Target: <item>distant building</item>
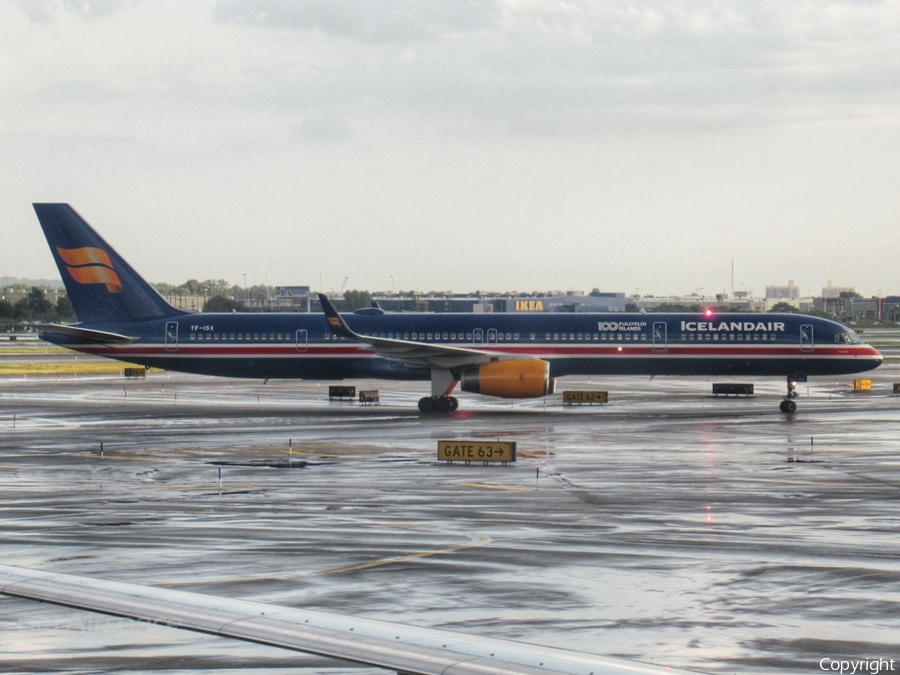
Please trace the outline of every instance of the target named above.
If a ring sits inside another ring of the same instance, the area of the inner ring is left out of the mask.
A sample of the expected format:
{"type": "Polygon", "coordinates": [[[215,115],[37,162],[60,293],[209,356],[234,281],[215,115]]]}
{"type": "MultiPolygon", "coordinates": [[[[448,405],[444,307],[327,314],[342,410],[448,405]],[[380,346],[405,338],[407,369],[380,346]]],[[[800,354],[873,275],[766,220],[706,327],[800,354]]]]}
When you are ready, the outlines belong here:
{"type": "Polygon", "coordinates": [[[279,286],[275,288],[275,299],[299,299],[304,301],[310,297],[310,286],[279,286]]]}
{"type": "Polygon", "coordinates": [[[822,297],[826,299],[840,298],[842,293],[855,293],[855,287],[836,286],[835,287],[830,279],[822,290],[822,297]]]}
{"type": "Polygon", "coordinates": [[[310,286],[280,286],[275,288],[273,308],[280,308],[291,307],[304,308],[308,313],[310,310],[310,286]]]}
{"type": "Polygon", "coordinates": [[[774,285],[766,287],[766,300],[781,300],[792,301],[799,300],[800,296],[800,290],[798,286],[795,286],[793,280],[790,279],[787,286],[780,286],[774,285]]]}
{"type": "Polygon", "coordinates": [[[606,293],[596,292],[586,295],[580,292],[574,291],[562,295],[526,296],[504,299],[504,311],[510,313],[553,312],[605,312],[624,311],[631,300],[623,293],[606,293]]]}

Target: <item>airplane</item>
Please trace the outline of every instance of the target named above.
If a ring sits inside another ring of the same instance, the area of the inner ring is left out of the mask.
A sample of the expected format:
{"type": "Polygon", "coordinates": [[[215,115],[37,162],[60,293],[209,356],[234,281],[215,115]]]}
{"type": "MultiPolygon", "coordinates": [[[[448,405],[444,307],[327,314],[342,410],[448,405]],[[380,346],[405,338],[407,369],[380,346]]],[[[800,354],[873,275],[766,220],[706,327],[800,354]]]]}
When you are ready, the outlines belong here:
{"type": "Polygon", "coordinates": [[[229,598],[5,565],[0,565],[0,594],[55,604],[90,611],[360,663],[410,675],[689,675],[688,671],[576,651],[444,630],[229,598]]]}
{"type": "Polygon", "coordinates": [[[566,313],[550,314],[390,313],[374,306],[341,315],[325,294],[318,295],[325,315],[301,313],[190,313],[173,308],[68,204],[37,203],[33,205],[79,321],[73,325],[49,324],[41,326],[43,339],[74,350],[161,369],[234,378],[334,380],[352,378],[431,381],[431,394],[418,401],[420,412],[453,412],[460,405],[452,393],[458,384],[462,391],[509,399],[542,397],[554,393],[556,378],[573,375],[778,376],[786,378],[788,388],[779,408],[786,413],[796,412],[796,383],[810,376],[843,375],[871,370],[882,364],[882,355],[850,328],[825,318],[783,313],[721,313],[710,308],[701,313],[566,313]]]}

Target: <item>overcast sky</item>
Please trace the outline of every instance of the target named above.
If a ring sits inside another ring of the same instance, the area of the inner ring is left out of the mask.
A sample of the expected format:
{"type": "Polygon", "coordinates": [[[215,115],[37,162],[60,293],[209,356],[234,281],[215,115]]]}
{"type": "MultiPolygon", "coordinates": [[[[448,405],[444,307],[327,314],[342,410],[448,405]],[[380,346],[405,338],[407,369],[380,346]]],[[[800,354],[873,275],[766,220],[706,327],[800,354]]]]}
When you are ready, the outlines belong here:
{"type": "Polygon", "coordinates": [[[380,290],[399,290],[601,290],[661,294],[729,291],[734,258],[736,291],[789,281],[817,293],[829,279],[867,294],[900,292],[900,1],[760,0],[461,1],[365,0],[0,0],[0,276],[59,277],[30,205],[34,201],[70,202],[146,279],[179,283],[191,277],[320,287],[380,290]]]}

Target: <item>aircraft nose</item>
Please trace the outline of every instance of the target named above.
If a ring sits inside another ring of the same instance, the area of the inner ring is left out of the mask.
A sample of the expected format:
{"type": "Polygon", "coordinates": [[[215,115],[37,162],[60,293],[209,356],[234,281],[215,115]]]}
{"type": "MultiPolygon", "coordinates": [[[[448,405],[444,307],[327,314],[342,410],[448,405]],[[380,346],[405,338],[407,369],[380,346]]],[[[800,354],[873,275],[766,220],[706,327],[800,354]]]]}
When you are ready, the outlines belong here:
{"type": "Polygon", "coordinates": [[[880,365],[883,361],[883,357],[878,350],[871,346],[867,346],[868,348],[868,354],[866,354],[876,360],[880,365]]]}

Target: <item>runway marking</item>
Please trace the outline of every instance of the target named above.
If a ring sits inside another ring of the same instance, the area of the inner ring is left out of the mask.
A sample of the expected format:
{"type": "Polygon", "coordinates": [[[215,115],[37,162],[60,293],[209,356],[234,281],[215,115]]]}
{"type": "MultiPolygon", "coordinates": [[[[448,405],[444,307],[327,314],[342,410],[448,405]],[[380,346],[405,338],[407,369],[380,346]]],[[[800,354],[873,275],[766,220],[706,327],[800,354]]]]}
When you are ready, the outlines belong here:
{"type": "Polygon", "coordinates": [[[477,537],[475,541],[467,544],[462,544],[391,558],[338,568],[309,573],[301,576],[316,576],[341,573],[366,569],[393,564],[409,560],[427,557],[476,547],[480,546],[489,541],[488,537],[477,537]]]}
{"type": "Polygon", "coordinates": [[[531,489],[528,488],[517,486],[476,482],[460,483],[464,486],[509,491],[527,491],[531,489]]]}
{"type": "Polygon", "coordinates": [[[425,551],[353,565],[317,571],[275,576],[237,578],[157,584],[156,586],[163,588],[174,588],[226,583],[242,583],[268,581],[277,581],[310,576],[321,576],[356,571],[394,564],[410,560],[423,558],[482,546],[490,542],[490,538],[483,535],[467,535],[471,539],[469,543],[443,547],[436,549],[425,551]]]}
{"type": "Polygon", "coordinates": [[[798,480],[778,479],[750,478],[730,478],[724,477],[720,480],[724,482],[734,482],[747,483],[751,482],[762,483],[772,483],[796,485],[820,485],[843,486],[852,484],[845,481],[841,482],[837,481],[798,480]]]}

